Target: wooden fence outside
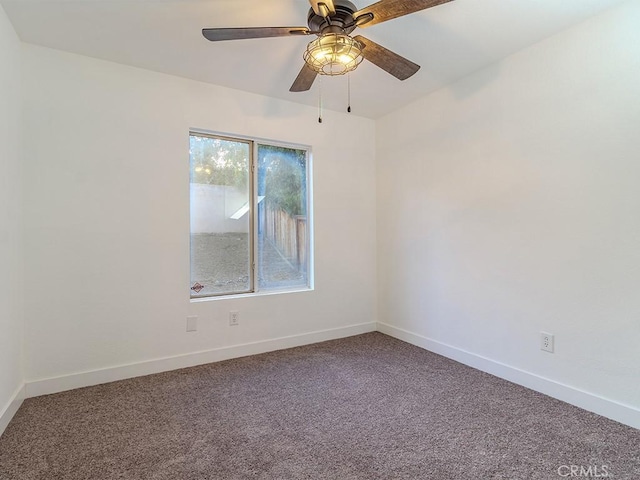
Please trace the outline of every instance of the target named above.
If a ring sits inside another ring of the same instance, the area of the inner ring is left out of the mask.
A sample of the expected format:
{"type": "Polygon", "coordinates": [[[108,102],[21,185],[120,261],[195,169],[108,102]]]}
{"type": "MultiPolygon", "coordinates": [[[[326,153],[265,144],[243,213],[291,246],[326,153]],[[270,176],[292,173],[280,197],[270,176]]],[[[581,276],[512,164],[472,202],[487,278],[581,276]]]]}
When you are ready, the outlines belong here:
{"type": "Polygon", "coordinates": [[[307,217],[302,215],[292,216],[280,209],[271,207],[267,204],[264,208],[264,228],[263,233],[267,239],[271,241],[284,257],[301,272],[306,271],[308,254],[307,249],[307,217]]]}

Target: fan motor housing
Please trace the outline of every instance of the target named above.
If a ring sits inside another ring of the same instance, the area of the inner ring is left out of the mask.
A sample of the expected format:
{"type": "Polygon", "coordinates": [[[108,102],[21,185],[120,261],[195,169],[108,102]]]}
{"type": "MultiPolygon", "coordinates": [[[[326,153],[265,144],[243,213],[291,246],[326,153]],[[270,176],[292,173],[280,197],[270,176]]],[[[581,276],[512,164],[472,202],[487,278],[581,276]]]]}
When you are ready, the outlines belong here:
{"type": "Polygon", "coordinates": [[[336,13],[330,16],[329,20],[315,13],[313,9],[309,9],[308,22],[309,29],[313,32],[324,32],[329,31],[333,33],[343,33],[350,34],[356,27],[354,20],[353,15],[357,10],[356,6],[348,0],[333,0],[336,13]]]}

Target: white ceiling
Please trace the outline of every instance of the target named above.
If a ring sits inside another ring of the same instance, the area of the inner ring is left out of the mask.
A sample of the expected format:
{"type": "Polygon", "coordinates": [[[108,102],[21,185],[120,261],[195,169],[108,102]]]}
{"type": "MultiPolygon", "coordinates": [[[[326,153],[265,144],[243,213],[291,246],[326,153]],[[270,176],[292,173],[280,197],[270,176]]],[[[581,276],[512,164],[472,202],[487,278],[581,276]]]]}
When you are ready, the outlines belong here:
{"type": "MultiPolygon", "coordinates": [[[[272,26],[305,26],[309,4],[307,0],[0,0],[3,7],[22,41],[35,44],[310,105],[318,105],[318,79],[309,93],[289,93],[289,88],[303,64],[302,53],[312,37],[271,38],[210,43],[200,34],[203,27],[272,26]]],[[[351,76],[353,111],[355,115],[376,118],[558,32],[624,0],[456,0],[443,5],[354,32],[365,36],[421,65],[421,70],[407,81],[402,82],[365,61],[351,76]]],[[[345,77],[322,77],[322,92],[324,108],[345,111],[347,103],[347,81],[345,77]]],[[[359,9],[374,1],[352,0],[359,9]]]]}

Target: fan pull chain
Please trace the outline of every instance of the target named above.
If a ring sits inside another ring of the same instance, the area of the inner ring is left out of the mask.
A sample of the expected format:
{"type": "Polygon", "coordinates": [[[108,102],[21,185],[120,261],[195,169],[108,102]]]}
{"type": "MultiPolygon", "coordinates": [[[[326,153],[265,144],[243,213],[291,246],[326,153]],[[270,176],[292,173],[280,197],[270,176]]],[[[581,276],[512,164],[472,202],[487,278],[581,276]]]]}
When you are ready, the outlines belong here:
{"type": "Polygon", "coordinates": [[[318,123],[322,123],[323,119],[322,118],[323,107],[322,102],[322,78],[320,78],[318,83],[319,87],[319,99],[318,104],[319,112],[318,123]]]}
{"type": "Polygon", "coordinates": [[[347,73],[348,83],[348,105],[347,112],[350,113],[351,113],[351,74],[349,73],[347,73]]]}

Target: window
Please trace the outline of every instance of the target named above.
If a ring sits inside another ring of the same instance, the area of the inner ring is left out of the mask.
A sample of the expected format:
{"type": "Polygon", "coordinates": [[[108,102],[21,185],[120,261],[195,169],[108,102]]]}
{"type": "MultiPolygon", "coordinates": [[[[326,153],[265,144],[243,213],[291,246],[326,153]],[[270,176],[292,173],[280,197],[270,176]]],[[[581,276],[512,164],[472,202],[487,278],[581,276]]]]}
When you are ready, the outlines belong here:
{"type": "Polygon", "coordinates": [[[271,291],[287,291],[307,289],[311,286],[311,255],[309,175],[309,153],[307,148],[253,140],[190,132],[190,170],[191,298],[197,298],[271,291]]]}

